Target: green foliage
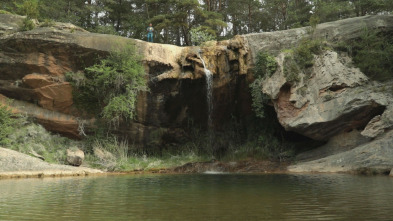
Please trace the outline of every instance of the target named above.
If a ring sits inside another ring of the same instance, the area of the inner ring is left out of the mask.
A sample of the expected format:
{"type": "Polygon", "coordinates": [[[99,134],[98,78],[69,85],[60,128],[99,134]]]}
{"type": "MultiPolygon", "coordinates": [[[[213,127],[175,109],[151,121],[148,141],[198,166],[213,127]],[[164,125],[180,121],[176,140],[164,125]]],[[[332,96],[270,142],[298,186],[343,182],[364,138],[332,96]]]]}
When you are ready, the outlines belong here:
{"type": "Polygon", "coordinates": [[[12,14],[12,13],[4,10],[0,10],[0,14],[12,14]]]}
{"type": "Polygon", "coordinates": [[[373,31],[365,28],[360,38],[350,42],[343,42],[344,47],[337,48],[348,52],[352,55],[353,61],[355,66],[360,68],[362,72],[372,79],[382,81],[387,80],[393,78],[393,40],[390,33],[383,33],[377,34],[373,31]]]}
{"type": "Polygon", "coordinates": [[[38,19],[39,15],[39,1],[37,0],[24,0],[22,4],[18,4],[16,1],[15,4],[18,10],[19,14],[24,15],[26,15],[27,18],[32,19],[38,19]]]}
{"type": "Polygon", "coordinates": [[[265,116],[265,107],[267,103],[270,99],[267,95],[262,92],[262,83],[263,79],[259,77],[260,78],[255,79],[254,82],[249,85],[252,98],[252,107],[257,117],[264,118],[265,116]]]}
{"type": "Polygon", "coordinates": [[[55,23],[53,20],[49,19],[45,19],[40,23],[40,27],[52,27],[56,24],[55,23]]]}
{"type": "Polygon", "coordinates": [[[8,145],[10,142],[9,135],[13,134],[17,126],[17,119],[15,119],[15,117],[11,112],[8,107],[2,104],[0,106],[0,126],[1,124],[0,131],[0,145],[8,145]]]}
{"type": "Polygon", "coordinates": [[[298,46],[292,49],[284,51],[285,55],[283,64],[284,68],[284,75],[289,82],[298,82],[301,80],[299,74],[302,72],[306,72],[306,70],[314,65],[314,56],[322,53],[322,51],[328,49],[322,41],[314,39],[302,38],[298,46]]]}
{"type": "Polygon", "coordinates": [[[200,45],[208,41],[216,40],[215,39],[215,37],[202,29],[204,28],[200,26],[199,27],[191,29],[190,32],[191,37],[191,41],[192,41],[194,45],[200,45]]]}
{"type": "Polygon", "coordinates": [[[100,117],[113,125],[117,124],[121,121],[134,118],[136,98],[139,91],[147,91],[146,75],[142,65],[140,56],[137,55],[135,45],[129,44],[111,52],[107,58],[101,59],[99,63],[85,69],[85,73],[67,74],[68,78],[76,88],[76,94],[78,94],[75,98],[77,105],[86,107],[85,110],[90,111],[98,107],[100,117]]]}
{"type": "Polygon", "coordinates": [[[301,40],[299,45],[295,48],[293,50],[294,59],[301,69],[305,69],[310,67],[313,66],[314,62],[314,55],[318,55],[321,54],[323,48],[323,44],[320,40],[310,39],[305,38],[301,40]]]}
{"type": "Polygon", "coordinates": [[[19,125],[9,137],[9,142],[6,147],[29,155],[38,156],[42,156],[46,162],[52,163],[65,164],[66,162],[66,149],[72,147],[76,147],[81,146],[79,142],[57,135],[52,134],[46,130],[40,125],[33,123],[27,119],[22,119],[23,121],[19,125]]]}
{"type": "Polygon", "coordinates": [[[266,77],[270,77],[277,69],[277,63],[274,57],[265,52],[261,51],[257,54],[256,60],[254,76],[257,77],[262,77],[262,78],[266,77]]]}
{"type": "Polygon", "coordinates": [[[274,57],[265,52],[261,51],[257,54],[255,65],[254,73],[255,81],[249,85],[252,98],[252,106],[255,113],[257,117],[264,118],[265,116],[264,109],[265,111],[265,106],[270,99],[267,95],[262,92],[262,82],[264,78],[269,77],[276,71],[277,67],[277,63],[274,57]]]}
{"type": "Polygon", "coordinates": [[[286,78],[288,82],[298,82],[300,81],[300,77],[299,75],[301,71],[298,64],[296,62],[292,53],[294,52],[289,52],[291,53],[286,54],[283,64],[284,68],[284,75],[286,78]]]}
{"type": "Polygon", "coordinates": [[[119,34],[115,29],[113,26],[100,25],[98,26],[97,26],[93,29],[90,30],[97,33],[106,34],[115,35],[119,35],[119,34]]]}
{"type": "Polygon", "coordinates": [[[196,154],[191,150],[185,150],[174,153],[175,152],[168,152],[164,151],[159,154],[147,156],[145,153],[142,153],[136,148],[127,144],[127,142],[121,141],[114,137],[111,137],[103,139],[95,139],[92,144],[92,148],[96,154],[91,153],[86,156],[86,159],[91,166],[109,171],[123,171],[146,170],[152,170],[169,168],[183,165],[192,162],[205,161],[211,159],[196,154]]]}
{"type": "Polygon", "coordinates": [[[22,24],[20,27],[21,31],[27,31],[31,30],[35,28],[35,26],[34,22],[30,19],[26,17],[27,18],[23,19],[22,24]]]}
{"type": "Polygon", "coordinates": [[[313,30],[315,30],[317,26],[320,22],[320,18],[316,15],[312,15],[309,20],[309,23],[313,30]]]}

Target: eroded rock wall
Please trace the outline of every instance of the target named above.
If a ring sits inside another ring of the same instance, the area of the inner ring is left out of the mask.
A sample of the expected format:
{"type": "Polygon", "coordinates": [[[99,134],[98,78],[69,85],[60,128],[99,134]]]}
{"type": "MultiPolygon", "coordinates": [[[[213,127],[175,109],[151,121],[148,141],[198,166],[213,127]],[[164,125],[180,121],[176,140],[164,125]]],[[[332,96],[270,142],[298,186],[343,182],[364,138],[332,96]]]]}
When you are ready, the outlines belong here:
{"type": "Polygon", "coordinates": [[[15,112],[24,113],[36,118],[49,130],[67,135],[71,137],[80,137],[79,132],[81,122],[87,122],[84,127],[88,128],[90,123],[94,122],[94,118],[83,116],[73,103],[72,86],[65,79],[65,73],[83,71],[85,67],[91,66],[101,58],[107,56],[111,50],[121,47],[128,43],[135,44],[139,53],[143,58],[143,62],[147,75],[150,91],[138,95],[136,119],[129,125],[121,128],[119,132],[128,137],[132,143],[147,146],[161,145],[166,142],[177,142],[187,137],[185,130],[192,125],[207,129],[206,83],[204,70],[201,60],[201,56],[214,76],[214,98],[213,123],[214,127],[219,129],[233,116],[240,118],[251,114],[250,103],[250,97],[247,92],[248,88],[247,65],[244,61],[245,53],[241,45],[230,46],[229,41],[219,42],[212,42],[209,47],[202,48],[194,47],[180,47],[172,45],[157,44],[116,36],[91,33],[70,24],[57,23],[51,27],[39,27],[30,31],[20,32],[15,22],[10,22],[23,17],[13,16],[9,19],[1,19],[1,27],[8,27],[0,38],[0,94],[18,101],[13,103],[15,112]],[[24,103],[27,108],[22,109],[24,103]],[[58,115],[62,117],[53,117],[58,115]]]}

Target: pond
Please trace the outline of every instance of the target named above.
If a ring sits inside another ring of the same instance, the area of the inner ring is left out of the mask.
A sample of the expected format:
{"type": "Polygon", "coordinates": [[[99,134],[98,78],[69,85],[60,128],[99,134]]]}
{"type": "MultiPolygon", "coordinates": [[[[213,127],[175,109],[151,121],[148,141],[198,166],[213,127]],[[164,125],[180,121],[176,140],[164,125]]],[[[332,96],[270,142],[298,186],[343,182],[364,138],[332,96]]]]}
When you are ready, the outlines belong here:
{"type": "Polygon", "coordinates": [[[134,220],[391,220],[393,216],[393,178],[381,176],[370,177],[338,174],[313,174],[309,175],[287,174],[273,174],[268,175],[254,174],[173,174],[169,175],[129,175],[84,177],[29,179],[8,179],[0,180],[0,220],[134,220]]]}

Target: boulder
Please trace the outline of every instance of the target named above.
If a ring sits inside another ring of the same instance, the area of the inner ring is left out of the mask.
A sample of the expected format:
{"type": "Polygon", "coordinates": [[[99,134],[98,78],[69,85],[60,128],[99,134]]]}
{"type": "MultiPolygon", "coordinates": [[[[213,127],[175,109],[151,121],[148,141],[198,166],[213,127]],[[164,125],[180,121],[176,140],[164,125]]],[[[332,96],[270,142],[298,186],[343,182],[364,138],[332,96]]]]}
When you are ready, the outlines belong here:
{"type": "Polygon", "coordinates": [[[386,131],[393,128],[393,105],[389,105],[386,109],[382,115],[378,115],[376,116],[372,119],[370,121],[362,132],[361,134],[366,137],[373,138],[383,134],[386,131]]]}
{"type": "Polygon", "coordinates": [[[392,177],[393,177],[393,170],[392,168],[389,175],[392,177]]]}
{"type": "Polygon", "coordinates": [[[85,156],[83,151],[77,148],[72,148],[74,149],[67,149],[67,163],[73,166],[80,166],[83,162],[85,156]]]}

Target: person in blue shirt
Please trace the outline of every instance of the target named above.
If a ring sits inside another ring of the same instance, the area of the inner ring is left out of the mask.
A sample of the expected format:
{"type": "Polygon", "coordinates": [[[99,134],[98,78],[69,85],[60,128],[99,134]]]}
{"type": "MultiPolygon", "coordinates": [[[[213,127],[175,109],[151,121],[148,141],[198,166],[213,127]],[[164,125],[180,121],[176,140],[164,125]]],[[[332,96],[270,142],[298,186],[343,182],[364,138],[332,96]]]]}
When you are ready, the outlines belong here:
{"type": "Polygon", "coordinates": [[[147,33],[148,31],[147,36],[147,41],[149,42],[153,42],[153,34],[154,28],[153,28],[151,23],[150,23],[148,28],[147,29],[147,33]]]}

